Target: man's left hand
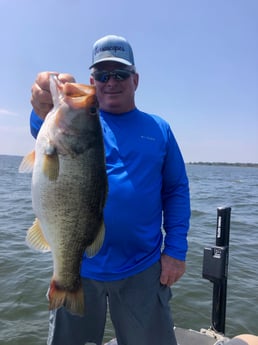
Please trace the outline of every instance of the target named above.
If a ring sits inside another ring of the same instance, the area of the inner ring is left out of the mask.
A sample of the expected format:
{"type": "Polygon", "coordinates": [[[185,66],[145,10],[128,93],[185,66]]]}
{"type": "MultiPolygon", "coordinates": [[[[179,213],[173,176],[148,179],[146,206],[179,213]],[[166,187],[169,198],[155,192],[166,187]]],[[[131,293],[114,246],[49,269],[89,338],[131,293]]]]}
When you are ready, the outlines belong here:
{"type": "Polygon", "coordinates": [[[165,285],[170,286],[180,279],[181,277],[185,272],[186,266],[185,261],[182,261],[169,256],[165,254],[162,254],[161,259],[161,273],[160,280],[161,284],[165,285]]]}

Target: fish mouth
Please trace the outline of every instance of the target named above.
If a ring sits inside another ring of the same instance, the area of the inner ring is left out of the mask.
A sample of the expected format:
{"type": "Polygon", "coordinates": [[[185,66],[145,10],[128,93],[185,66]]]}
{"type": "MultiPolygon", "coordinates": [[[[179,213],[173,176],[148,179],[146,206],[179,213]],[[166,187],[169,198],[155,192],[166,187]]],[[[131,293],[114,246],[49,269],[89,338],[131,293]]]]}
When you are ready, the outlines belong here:
{"type": "Polygon", "coordinates": [[[74,83],[68,83],[64,84],[63,92],[64,102],[68,104],[70,106],[75,109],[78,109],[82,107],[97,108],[98,108],[98,103],[96,95],[96,89],[94,86],[74,83]]]}
{"type": "Polygon", "coordinates": [[[97,111],[98,105],[97,99],[95,95],[87,95],[83,96],[75,96],[77,97],[64,96],[64,102],[68,104],[70,107],[74,109],[89,108],[92,113],[94,112],[94,115],[97,111]]]}
{"type": "Polygon", "coordinates": [[[76,83],[65,83],[63,87],[63,92],[66,96],[73,97],[80,97],[86,95],[94,95],[96,94],[96,90],[95,86],[91,85],[87,85],[76,83]]]}

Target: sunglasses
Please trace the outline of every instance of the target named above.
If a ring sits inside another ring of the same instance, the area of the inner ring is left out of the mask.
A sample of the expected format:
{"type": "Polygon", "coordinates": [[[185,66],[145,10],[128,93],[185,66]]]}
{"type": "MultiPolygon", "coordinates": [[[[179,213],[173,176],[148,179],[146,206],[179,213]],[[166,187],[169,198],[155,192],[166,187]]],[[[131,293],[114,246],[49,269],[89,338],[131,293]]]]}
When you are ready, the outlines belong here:
{"type": "Polygon", "coordinates": [[[105,71],[96,71],[92,73],[93,78],[97,81],[104,83],[108,82],[108,81],[112,76],[115,80],[119,81],[123,81],[127,79],[132,74],[134,74],[134,72],[129,70],[123,69],[116,69],[111,72],[105,71]]]}

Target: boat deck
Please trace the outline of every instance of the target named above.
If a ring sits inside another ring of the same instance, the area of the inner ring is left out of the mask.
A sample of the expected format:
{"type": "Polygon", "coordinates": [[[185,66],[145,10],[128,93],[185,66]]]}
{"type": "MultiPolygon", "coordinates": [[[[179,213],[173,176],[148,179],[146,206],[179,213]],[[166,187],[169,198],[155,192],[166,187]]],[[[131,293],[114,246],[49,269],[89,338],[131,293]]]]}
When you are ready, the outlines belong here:
{"type": "Polygon", "coordinates": [[[175,328],[176,339],[177,338],[178,345],[222,345],[226,344],[229,340],[229,338],[224,337],[221,335],[210,330],[202,330],[199,332],[189,329],[176,328],[178,327],[175,328]]]}
{"type": "MultiPolygon", "coordinates": [[[[202,330],[199,332],[189,329],[176,328],[178,327],[175,328],[176,339],[177,338],[178,345],[222,345],[226,344],[229,340],[229,338],[224,337],[221,335],[210,330],[202,330]]],[[[117,343],[116,339],[112,339],[112,340],[105,344],[106,345],[117,345],[117,343]]]]}

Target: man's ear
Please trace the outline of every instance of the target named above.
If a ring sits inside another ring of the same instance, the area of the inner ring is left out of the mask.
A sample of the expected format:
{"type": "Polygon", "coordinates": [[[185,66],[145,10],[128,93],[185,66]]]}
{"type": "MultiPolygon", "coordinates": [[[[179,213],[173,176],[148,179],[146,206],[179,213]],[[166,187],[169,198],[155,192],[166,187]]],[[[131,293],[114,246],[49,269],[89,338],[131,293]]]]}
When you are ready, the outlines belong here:
{"type": "Polygon", "coordinates": [[[91,75],[90,77],[90,85],[95,85],[95,82],[93,77],[91,75]]]}
{"type": "Polygon", "coordinates": [[[139,74],[137,73],[136,72],[133,76],[134,79],[132,80],[134,80],[135,90],[137,89],[139,82],[139,74]]]}

